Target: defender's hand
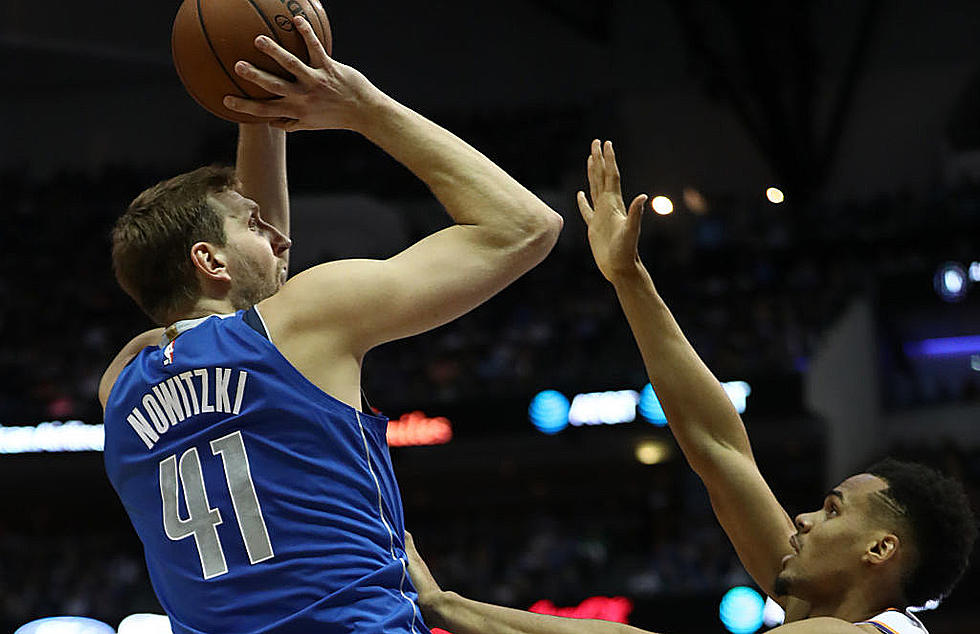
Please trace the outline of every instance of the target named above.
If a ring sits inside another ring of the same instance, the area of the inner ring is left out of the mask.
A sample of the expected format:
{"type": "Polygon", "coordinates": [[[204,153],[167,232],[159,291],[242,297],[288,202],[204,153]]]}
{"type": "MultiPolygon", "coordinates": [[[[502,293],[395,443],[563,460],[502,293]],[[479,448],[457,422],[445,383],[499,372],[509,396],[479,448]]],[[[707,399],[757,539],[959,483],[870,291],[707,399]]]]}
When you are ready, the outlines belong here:
{"type": "Polygon", "coordinates": [[[588,238],[595,261],[606,279],[613,283],[618,277],[635,272],[640,265],[637,247],[644,207],[648,198],[646,194],[637,195],[627,211],[621,192],[620,175],[611,141],[603,143],[594,139],[587,163],[587,169],[592,205],[584,192],[578,191],[577,198],[579,209],[588,227],[588,238]]]}
{"type": "Polygon", "coordinates": [[[368,106],[382,98],[383,94],[357,70],[333,60],[327,53],[308,22],[300,15],[294,19],[297,29],[305,41],[311,62],[307,64],[266,36],[256,37],[255,46],[295,77],[296,81],[290,81],[257,68],[245,61],[238,61],[235,66],[236,74],[281,98],[271,100],[253,100],[230,95],[225,97],[223,105],[235,111],[276,120],[271,125],[288,131],[320,129],[345,129],[361,131],[368,106]]]}

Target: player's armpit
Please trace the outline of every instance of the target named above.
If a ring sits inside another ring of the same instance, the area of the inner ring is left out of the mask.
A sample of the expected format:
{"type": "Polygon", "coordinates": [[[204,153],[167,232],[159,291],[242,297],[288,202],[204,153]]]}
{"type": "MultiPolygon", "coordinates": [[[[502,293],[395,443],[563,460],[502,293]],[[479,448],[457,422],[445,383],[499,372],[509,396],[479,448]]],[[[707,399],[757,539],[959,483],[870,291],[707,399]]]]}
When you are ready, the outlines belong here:
{"type": "Polygon", "coordinates": [[[780,504],[760,472],[752,457],[734,449],[726,449],[719,446],[710,460],[711,470],[701,473],[716,516],[732,543],[745,569],[766,593],[783,603],[782,599],[773,595],[773,583],[782,566],[784,556],[794,553],[788,539],[796,532],[792,520],[780,504]]]}
{"type": "Polygon", "coordinates": [[[275,311],[279,322],[286,323],[293,332],[314,334],[322,332],[343,340],[342,344],[353,354],[358,355],[381,343],[417,334],[446,323],[481,304],[542,260],[557,239],[558,227],[541,226],[527,231],[517,240],[497,241],[479,226],[457,224],[431,235],[388,260],[343,260],[320,265],[295,276],[277,294],[262,304],[263,313],[275,311]]]}
{"type": "Polygon", "coordinates": [[[843,620],[831,617],[817,617],[783,625],[769,631],[773,634],[865,634],[866,630],[858,626],[843,620]]]}

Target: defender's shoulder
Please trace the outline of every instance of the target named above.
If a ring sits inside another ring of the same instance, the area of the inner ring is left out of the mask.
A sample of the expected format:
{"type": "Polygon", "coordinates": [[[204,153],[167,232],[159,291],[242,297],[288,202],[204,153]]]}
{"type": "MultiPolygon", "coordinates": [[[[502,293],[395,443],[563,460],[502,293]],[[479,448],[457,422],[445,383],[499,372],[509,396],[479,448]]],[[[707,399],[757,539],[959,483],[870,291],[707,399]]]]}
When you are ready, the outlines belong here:
{"type": "Polygon", "coordinates": [[[104,411],[113,386],[120,373],[144,347],[158,344],[164,332],[164,328],[157,328],[139,334],[127,343],[108,366],[101,379],[99,387],[99,399],[104,411]]]}
{"type": "Polygon", "coordinates": [[[852,623],[833,617],[813,617],[786,624],[769,631],[773,634],[866,634],[865,626],[852,623]]]}

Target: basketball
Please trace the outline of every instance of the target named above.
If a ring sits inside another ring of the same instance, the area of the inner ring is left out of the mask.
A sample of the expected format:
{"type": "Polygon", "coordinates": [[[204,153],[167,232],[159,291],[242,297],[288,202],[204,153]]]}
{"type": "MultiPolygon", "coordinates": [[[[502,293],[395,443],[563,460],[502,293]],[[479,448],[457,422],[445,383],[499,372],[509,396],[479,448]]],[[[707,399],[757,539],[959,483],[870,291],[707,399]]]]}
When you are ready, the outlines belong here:
{"type": "Polygon", "coordinates": [[[275,96],[238,76],[233,69],[236,61],[245,60],[258,68],[286,78],[293,77],[269,57],[254,47],[256,36],[265,35],[305,62],[309,61],[307,47],[293,21],[294,16],[305,16],[329,55],[332,50],[332,35],[327,16],[318,0],[184,0],[179,8],[172,30],[172,54],[177,73],[188,93],[208,111],[226,120],[242,123],[261,123],[265,119],[229,110],[221,103],[226,94],[256,99],[271,99],[275,96]]]}

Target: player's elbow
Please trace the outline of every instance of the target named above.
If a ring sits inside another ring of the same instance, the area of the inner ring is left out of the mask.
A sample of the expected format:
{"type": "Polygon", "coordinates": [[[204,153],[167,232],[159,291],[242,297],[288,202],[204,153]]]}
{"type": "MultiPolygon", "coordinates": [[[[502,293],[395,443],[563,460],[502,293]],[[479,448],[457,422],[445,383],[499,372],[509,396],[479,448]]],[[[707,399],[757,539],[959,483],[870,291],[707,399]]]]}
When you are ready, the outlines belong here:
{"type": "Polygon", "coordinates": [[[549,253],[556,244],[564,223],[562,216],[542,203],[539,209],[534,210],[519,227],[519,234],[516,238],[522,251],[542,259],[549,253]]]}

